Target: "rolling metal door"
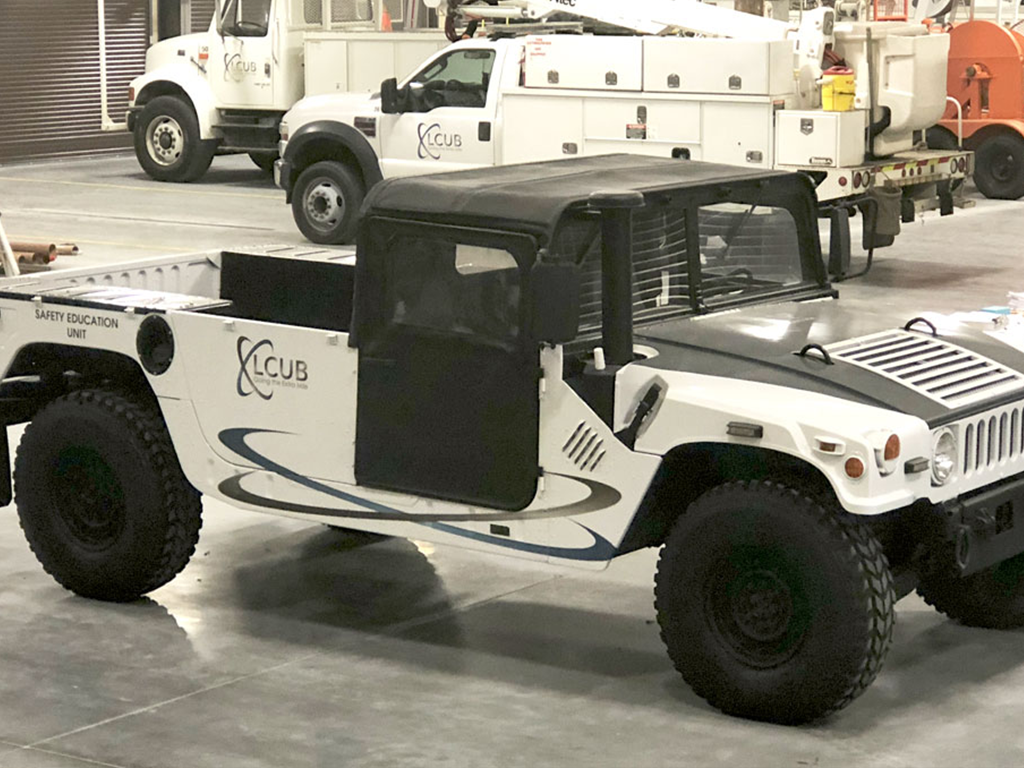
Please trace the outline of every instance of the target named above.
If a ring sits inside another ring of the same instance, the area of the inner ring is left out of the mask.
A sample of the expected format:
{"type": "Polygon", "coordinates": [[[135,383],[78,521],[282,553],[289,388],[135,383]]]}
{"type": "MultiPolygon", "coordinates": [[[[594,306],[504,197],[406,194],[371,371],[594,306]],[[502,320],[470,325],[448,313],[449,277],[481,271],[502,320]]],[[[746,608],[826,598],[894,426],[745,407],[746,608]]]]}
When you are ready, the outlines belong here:
{"type": "Polygon", "coordinates": [[[190,0],[190,28],[192,33],[206,32],[209,28],[215,12],[216,0],[190,0]]]}
{"type": "MultiPolygon", "coordinates": [[[[125,148],[132,144],[128,133],[101,132],[100,77],[97,4],[88,0],[1,0],[0,5],[0,123],[0,161],[125,148]]],[[[148,0],[106,0],[106,21],[109,112],[114,121],[122,122],[127,103],[128,82],[143,72],[148,41],[148,0]]]]}

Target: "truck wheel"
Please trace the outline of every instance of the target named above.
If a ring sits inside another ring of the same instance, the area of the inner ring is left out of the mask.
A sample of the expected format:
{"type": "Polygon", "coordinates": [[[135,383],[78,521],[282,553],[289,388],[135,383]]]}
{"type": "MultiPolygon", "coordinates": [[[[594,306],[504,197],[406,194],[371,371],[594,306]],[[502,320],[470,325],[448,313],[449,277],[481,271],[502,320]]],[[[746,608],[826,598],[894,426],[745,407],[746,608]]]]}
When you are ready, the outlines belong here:
{"type": "Polygon", "coordinates": [[[93,389],[71,392],[41,409],[26,429],[17,452],[14,474],[18,515],[30,547],[46,571],[65,588],[86,597],[115,601],[128,601],[164,585],[185,567],[195,549],[201,523],[201,496],[185,479],[161,416],[155,405],[145,405],[113,391],[93,389]]]}
{"type": "Polygon", "coordinates": [[[303,171],[296,182],[292,203],[293,216],[299,229],[310,241],[321,244],[341,244],[354,242],[360,209],[365,193],[362,182],[348,167],[336,161],[323,161],[314,164],[303,171]]]}
{"type": "Polygon", "coordinates": [[[273,174],[275,161],[279,158],[278,152],[251,152],[247,155],[257,167],[266,174],[273,174]]]}
{"type": "Polygon", "coordinates": [[[991,199],[1017,199],[1024,195],[1024,138],[1017,134],[1003,133],[985,139],[976,149],[974,176],[975,183],[984,196],[991,199]]]}
{"type": "Polygon", "coordinates": [[[1024,626],[1024,553],[999,563],[990,568],[966,577],[958,577],[950,573],[935,574],[923,576],[917,589],[920,596],[930,605],[943,614],[967,626],[1002,629],[1008,629],[1024,626]]]}
{"type": "Polygon", "coordinates": [[[775,483],[750,481],[725,483],[701,496],[676,523],[663,548],[656,573],[655,602],[661,634],[675,667],[697,694],[727,714],[787,724],[810,722],[843,708],[863,692],[879,673],[893,634],[895,594],[889,565],[878,541],[866,527],[842,511],[775,483]]]}
{"type": "Polygon", "coordinates": [[[170,96],[160,96],[147,103],[140,114],[134,133],[134,147],[137,158],[141,166],[150,177],[160,181],[185,182],[196,180],[204,174],[211,164],[216,148],[217,141],[202,141],[198,120],[192,108],[176,97],[170,96]]]}

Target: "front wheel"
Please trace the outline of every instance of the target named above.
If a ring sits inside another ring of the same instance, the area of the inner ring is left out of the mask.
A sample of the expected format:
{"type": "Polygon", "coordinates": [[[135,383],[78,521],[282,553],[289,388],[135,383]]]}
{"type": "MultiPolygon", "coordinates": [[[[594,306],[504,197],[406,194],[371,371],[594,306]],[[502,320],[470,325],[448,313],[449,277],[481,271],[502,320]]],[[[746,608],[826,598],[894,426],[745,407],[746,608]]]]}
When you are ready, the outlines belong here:
{"type": "Polygon", "coordinates": [[[697,694],[727,714],[787,724],[810,722],[843,708],[863,692],[878,674],[892,639],[895,593],[887,560],[877,539],[864,525],[841,510],[773,482],[729,482],[702,495],[676,523],[662,550],[656,577],[656,606],[661,632],[674,665],[697,694]]]}
{"type": "Polygon", "coordinates": [[[18,515],[30,547],[46,571],[62,586],[82,596],[113,601],[128,601],[166,584],[185,567],[195,548],[201,524],[201,496],[185,478],[156,404],[143,403],[107,389],[75,390],[41,409],[26,429],[18,450],[14,473],[18,515]]]}
{"type": "Polygon", "coordinates": [[[1003,133],[984,139],[976,149],[974,179],[977,186],[984,196],[991,199],[1017,199],[1024,196],[1024,138],[1015,133],[1003,133]]]}
{"type": "Polygon", "coordinates": [[[342,244],[354,242],[358,221],[358,215],[365,193],[363,183],[353,171],[343,164],[333,161],[322,161],[309,166],[299,175],[294,190],[292,202],[293,217],[302,234],[313,242],[321,244],[342,244]]]}
{"type": "Polygon", "coordinates": [[[216,141],[202,141],[198,119],[192,107],[174,96],[160,96],[147,103],[140,114],[134,132],[134,149],[140,165],[149,176],[158,181],[185,182],[196,180],[204,174],[211,164],[216,148],[216,141]]]}

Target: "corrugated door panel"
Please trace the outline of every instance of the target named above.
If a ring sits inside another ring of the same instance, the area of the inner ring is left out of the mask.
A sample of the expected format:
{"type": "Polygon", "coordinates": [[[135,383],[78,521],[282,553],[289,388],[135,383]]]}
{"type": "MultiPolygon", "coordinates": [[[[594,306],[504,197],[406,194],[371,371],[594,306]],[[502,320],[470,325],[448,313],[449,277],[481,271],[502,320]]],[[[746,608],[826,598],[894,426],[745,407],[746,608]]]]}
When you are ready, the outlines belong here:
{"type": "Polygon", "coordinates": [[[209,28],[215,12],[216,0],[190,0],[191,14],[191,33],[207,32],[209,28]]]}
{"type": "MultiPolygon", "coordinates": [[[[101,127],[98,25],[96,3],[83,0],[1,0],[0,9],[0,161],[52,155],[82,153],[128,147],[132,141],[127,133],[103,133],[101,127]]],[[[147,0],[106,0],[106,11],[109,114],[120,122],[126,109],[128,82],[143,72],[149,25],[147,0]]]]}

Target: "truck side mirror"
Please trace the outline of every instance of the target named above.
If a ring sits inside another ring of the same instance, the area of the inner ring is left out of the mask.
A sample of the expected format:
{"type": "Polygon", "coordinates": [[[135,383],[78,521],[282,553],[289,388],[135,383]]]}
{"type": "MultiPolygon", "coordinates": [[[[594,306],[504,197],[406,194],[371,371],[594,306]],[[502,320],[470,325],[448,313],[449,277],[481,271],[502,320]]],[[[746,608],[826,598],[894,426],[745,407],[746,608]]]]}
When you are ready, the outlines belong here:
{"type": "Polygon", "coordinates": [[[399,101],[399,91],[396,78],[392,77],[382,81],[380,89],[381,103],[381,112],[387,114],[399,114],[402,110],[399,101]]]}
{"type": "Polygon", "coordinates": [[[541,250],[530,274],[531,310],[531,335],[534,340],[553,344],[567,343],[575,339],[578,332],[580,313],[580,276],[578,266],[572,262],[552,261],[545,250],[541,250]]]}

